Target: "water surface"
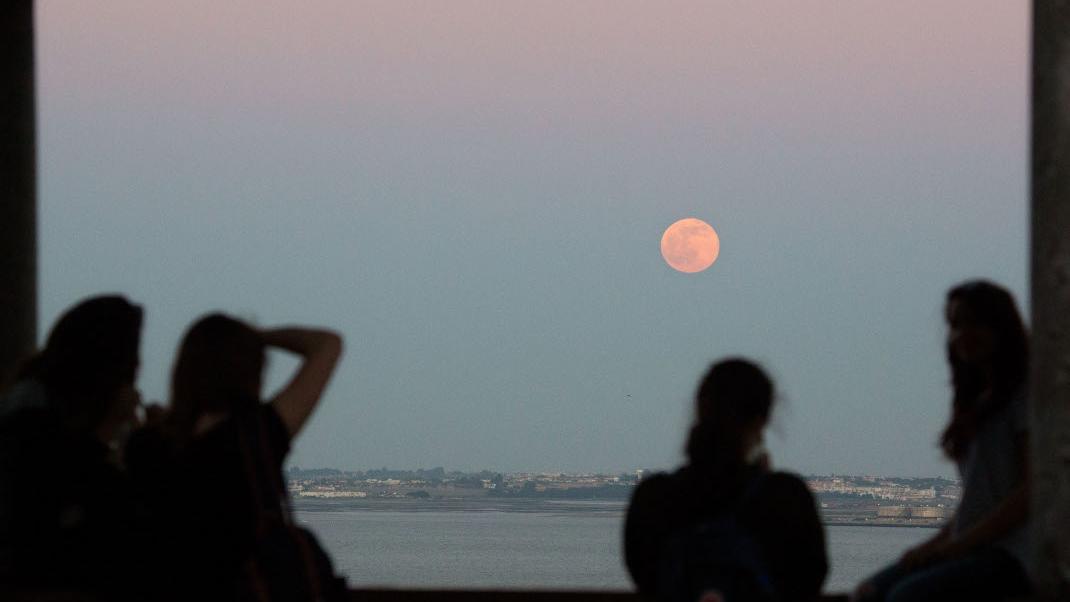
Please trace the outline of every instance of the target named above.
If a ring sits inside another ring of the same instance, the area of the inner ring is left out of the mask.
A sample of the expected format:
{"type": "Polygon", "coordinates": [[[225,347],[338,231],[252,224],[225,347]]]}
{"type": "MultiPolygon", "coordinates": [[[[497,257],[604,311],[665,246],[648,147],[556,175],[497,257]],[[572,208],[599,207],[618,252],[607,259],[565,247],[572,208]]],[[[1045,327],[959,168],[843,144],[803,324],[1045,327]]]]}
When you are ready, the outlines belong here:
{"type": "MultiPolygon", "coordinates": [[[[337,569],[346,575],[352,586],[411,586],[415,587],[627,589],[631,587],[621,556],[622,508],[597,503],[589,507],[565,505],[558,511],[551,505],[541,505],[537,511],[518,511],[514,509],[401,511],[363,508],[310,510],[298,511],[299,520],[313,530],[333,557],[337,569]]],[[[832,569],[825,586],[828,591],[848,590],[860,579],[898,557],[904,549],[936,533],[932,529],[901,527],[830,526],[826,528],[832,569]]]]}

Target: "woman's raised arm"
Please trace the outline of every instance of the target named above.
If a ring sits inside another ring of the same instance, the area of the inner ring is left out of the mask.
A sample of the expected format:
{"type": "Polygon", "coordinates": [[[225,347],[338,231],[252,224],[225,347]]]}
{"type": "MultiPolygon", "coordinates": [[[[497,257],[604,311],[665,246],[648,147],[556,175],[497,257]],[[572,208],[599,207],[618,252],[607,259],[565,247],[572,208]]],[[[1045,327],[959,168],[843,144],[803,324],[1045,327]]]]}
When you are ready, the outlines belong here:
{"type": "Polygon", "coordinates": [[[262,331],[264,343],[268,346],[288,351],[302,357],[302,363],[292,378],[270,402],[280,417],[291,437],[296,436],[314,410],[341,356],[343,346],[341,336],[331,331],[298,327],[288,327],[262,331]]]}

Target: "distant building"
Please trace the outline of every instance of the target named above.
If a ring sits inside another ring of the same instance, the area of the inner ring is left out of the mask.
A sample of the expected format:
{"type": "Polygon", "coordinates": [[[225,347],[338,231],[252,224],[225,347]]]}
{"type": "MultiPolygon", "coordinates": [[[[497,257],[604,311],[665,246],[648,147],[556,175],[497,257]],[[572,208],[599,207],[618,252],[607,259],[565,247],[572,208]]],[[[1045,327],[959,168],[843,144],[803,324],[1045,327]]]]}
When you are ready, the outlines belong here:
{"type": "Polygon", "coordinates": [[[319,498],[323,499],[334,498],[365,498],[368,496],[367,492],[359,491],[343,491],[321,490],[315,490],[311,491],[302,491],[298,492],[298,497],[309,498],[319,498]]]}
{"type": "Polygon", "coordinates": [[[949,517],[949,512],[947,508],[934,506],[914,506],[892,505],[886,505],[877,507],[877,514],[878,518],[889,518],[904,519],[908,518],[919,519],[941,519],[949,517]]]}
{"type": "Polygon", "coordinates": [[[921,507],[911,507],[911,518],[930,518],[935,519],[946,518],[950,515],[947,507],[926,506],[921,507]]]}
{"type": "Polygon", "coordinates": [[[910,518],[910,508],[898,505],[887,505],[877,507],[877,516],[880,518],[910,518]]]}

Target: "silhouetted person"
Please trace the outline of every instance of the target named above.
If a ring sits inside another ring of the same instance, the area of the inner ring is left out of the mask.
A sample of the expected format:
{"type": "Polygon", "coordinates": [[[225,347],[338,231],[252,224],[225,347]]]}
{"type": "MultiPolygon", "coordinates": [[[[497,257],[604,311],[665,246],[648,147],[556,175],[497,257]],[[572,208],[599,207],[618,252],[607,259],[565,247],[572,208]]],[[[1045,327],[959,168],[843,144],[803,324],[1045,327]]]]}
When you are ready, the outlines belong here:
{"type": "Polygon", "coordinates": [[[294,525],[282,469],[292,438],[299,432],[317,404],[342,352],[341,337],[331,332],[301,328],[258,331],[230,317],[215,313],[196,322],[186,333],[173,369],[170,413],[161,426],[135,434],[127,451],[132,473],[173,527],[166,539],[174,551],[169,561],[177,568],[169,586],[187,598],[217,598],[269,600],[337,599],[344,595],[344,583],[334,575],[329,561],[312,535],[294,525]],[[267,347],[283,349],[302,357],[302,364],[287,385],[267,403],[260,400],[267,347]]]}
{"type": "Polygon", "coordinates": [[[80,592],[104,599],[143,597],[142,579],[148,578],[144,518],[134,498],[130,484],[119,465],[116,452],[119,441],[134,422],[139,396],[134,386],[138,365],[142,310],[118,295],[87,299],[67,311],[55,324],[44,348],[22,368],[19,379],[0,401],[0,585],[10,595],[38,596],[48,592],[80,592]]]}
{"type": "Polygon", "coordinates": [[[958,465],[964,492],[955,513],[935,537],[906,552],[898,562],[860,585],[855,596],[860,600],[916,601],[961,599],[976,600],[998,600],[1027,593],[1030,588],[1027,572],[1028,536],[1027,405],[1028,339],[1025,327],[1010,292],[990,282],[972,281],[950,289],[946,300],[947,354],[953,389],[951,419],[940,439],[944,452],[958,465]]]}
{"type": "Polygon", "coordinates": [[[773,383],[759,367],[744,359],[729,359],[713,364],[700,385],[696,397],[696,418],[686,446],[688,464],[671,474],[660,473],[640,482],[632,497],[625,524],[624,542],[626,565],[640,593],[650,599],[698,599],[703,592],[728,589],[747,600],[811,600],[819,594],[827,572],[824,532],[811,494],[802,479],[787,473],[771,471],[761,443],[774,401],[773,383]]]}

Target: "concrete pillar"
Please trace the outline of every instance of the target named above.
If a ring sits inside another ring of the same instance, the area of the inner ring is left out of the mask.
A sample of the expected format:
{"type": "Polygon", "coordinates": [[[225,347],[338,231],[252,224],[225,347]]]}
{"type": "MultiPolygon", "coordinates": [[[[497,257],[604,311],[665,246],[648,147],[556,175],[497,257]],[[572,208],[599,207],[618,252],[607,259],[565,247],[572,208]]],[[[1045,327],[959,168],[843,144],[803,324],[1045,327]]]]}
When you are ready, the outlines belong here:
{"type": "Polygon", "coordinates": [[[1070,600],[1070,3],[1066,0],[1034,0],[1033,27],[1031,199],[1032,207],[1032,259],[1033,381],[1031,438],[1032,502],[1035,565],[1043,599],[1070,600]]]}
{"type": "Polygon", "coordinates": [[[37,313],[36,206],[36,149],[33,0],[4,0],[0,6],[0,382],[4,381],[18,361],[35,346],[36,339],[37,313]]]}

